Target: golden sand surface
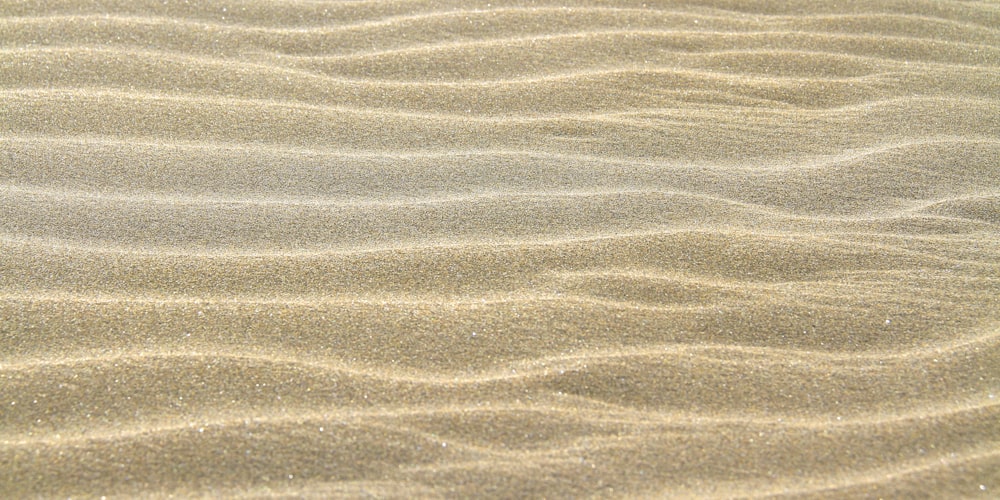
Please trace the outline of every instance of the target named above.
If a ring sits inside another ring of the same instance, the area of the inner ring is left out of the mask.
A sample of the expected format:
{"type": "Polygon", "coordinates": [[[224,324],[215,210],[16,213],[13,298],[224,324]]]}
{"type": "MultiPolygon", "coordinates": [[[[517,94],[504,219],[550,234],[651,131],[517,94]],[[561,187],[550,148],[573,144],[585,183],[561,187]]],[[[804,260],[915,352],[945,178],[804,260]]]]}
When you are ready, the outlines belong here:
{"type": "Polygon", "coordinates": [[[1000,6],[996,1],[474,0],[354,1],[0,0],[0,497],[617,497],[994,498],[1000,494],[1000,6]]]}

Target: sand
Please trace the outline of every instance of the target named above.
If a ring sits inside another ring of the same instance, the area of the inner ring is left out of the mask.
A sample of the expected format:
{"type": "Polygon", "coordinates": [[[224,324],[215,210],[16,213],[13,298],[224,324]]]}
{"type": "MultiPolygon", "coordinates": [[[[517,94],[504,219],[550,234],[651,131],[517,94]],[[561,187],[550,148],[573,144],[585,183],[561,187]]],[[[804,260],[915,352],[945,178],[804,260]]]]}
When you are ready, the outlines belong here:
{"type": "Polygon", "coordinates": [[[1000,4],[987,1],[383,1],[59,1],[0,2],[0,497],[19,497],[694,497],[995,497],[1000,491],[1000,4]]]}

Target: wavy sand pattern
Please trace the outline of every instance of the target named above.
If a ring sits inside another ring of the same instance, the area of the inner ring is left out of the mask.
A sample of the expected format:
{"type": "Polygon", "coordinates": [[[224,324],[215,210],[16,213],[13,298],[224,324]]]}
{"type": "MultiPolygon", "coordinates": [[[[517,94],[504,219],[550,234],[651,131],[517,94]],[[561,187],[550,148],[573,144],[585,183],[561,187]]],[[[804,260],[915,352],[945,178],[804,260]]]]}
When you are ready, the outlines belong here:
{"type": "Polygon", "coordinates": [[[992,2],[922,1],[387,1],[191,2],[62,0],[0,4],[0,497],[143,496],[627,497],[991,497],[1000,490],[1000,4],[992,2]]]}

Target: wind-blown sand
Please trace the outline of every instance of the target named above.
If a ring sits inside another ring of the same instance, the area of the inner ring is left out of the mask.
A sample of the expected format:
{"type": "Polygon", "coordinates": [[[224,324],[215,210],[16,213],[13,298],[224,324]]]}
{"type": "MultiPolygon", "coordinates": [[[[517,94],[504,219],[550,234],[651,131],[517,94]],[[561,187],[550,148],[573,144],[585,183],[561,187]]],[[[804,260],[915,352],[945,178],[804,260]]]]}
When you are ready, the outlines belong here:
{"type": "Polygon", "coordinates": [[[0,496],[232,496],[579,497],[591,495],[704,497],[992,497],[1000,492],[1000,3],[913,1],[660,2],[598,1],[175,2],[62,0],[0,3],[0,496]]]}

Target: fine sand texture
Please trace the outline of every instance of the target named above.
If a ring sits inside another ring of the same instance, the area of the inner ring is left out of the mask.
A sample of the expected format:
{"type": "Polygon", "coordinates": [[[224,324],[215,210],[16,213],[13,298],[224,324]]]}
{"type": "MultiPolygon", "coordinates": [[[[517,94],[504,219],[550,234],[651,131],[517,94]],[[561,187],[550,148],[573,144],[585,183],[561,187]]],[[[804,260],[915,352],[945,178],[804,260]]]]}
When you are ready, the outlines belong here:
{"type": "Polygon", "coordinates": [[[996,498],[1000,493],[1000,3],[994,1],[468,0],[314,1],[0,0],[0,497],[613,497],[996,498]]]}

